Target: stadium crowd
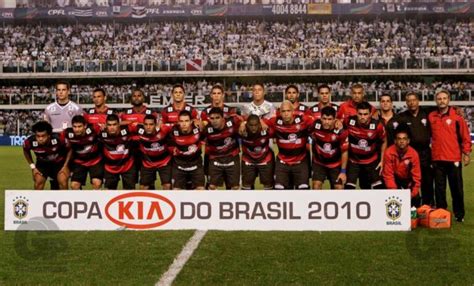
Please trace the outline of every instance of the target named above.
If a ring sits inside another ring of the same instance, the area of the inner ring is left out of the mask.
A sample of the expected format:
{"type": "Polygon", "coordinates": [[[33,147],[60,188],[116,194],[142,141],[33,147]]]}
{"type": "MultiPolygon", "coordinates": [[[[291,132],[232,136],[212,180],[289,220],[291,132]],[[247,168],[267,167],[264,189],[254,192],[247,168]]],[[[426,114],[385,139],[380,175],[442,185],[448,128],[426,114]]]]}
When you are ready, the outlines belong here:
{"type": "MultiPolygon", "coordinates": [[[[139,70],[151,61],[155,62],[154,70],[178,69],[186,59],[202,59],[210,68],[235,62],[241,69],[264,68],[276,60],[280,66],[292,65],[296,67],[306,61],[312,62],[324,58],[329,59],[323,63],[345,69],[355,57],[357,64],[366,67],[370,66],[369,58],[378,57],[382,64],[388,62],[403,66],[404,58],[415,59],[425,57],[436,57],[445,58],[448,62],[456,63],[452,56],[456,56],[461,60],[460,64],[464,65],[473,52],[472,40],[472,30],[468,21],[449,19],[437,22],[430,22],[412,19],[397,20],[349,21],[338,20],[326,21],[313,20],[281,21],[269,22],[260,20],[215,22],[202,21],[196,22],[166,22],[131,24],[95,24],[53,25],[49,24],[33,25],[14,25],[8,24],[0,26],[0,58],[5,72],[14,72],[18,71],[17,62],[21,72],[33,72],[33,62],[36,62],[36,71],[63,71],[67,69],[78,71],[84,70],[84,60],[89,61],[85,64],[87,70],[98,71],[102,60],[102,70],[113,70],[118,67],[114,60],[122,60],[125,70],[132,70],[132,61],[136,61],[139,70]]],[[[415,61],[409,64],[421,66],[421,61],[415,61]]]]}

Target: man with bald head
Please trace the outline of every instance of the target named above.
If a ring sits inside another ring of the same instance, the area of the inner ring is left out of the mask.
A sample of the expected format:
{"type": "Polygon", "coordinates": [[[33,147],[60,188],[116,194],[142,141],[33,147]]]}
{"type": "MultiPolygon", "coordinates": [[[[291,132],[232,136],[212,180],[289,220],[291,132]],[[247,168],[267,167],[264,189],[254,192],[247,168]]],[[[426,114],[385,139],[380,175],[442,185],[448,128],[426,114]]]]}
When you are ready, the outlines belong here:
{"type": "Polygon", "coordinates": [[[312,118],[307,116],[295,114],[294,106],[290,101],[286,100],[280,105],[280,114],[272,119],[268,120],[268,125],[275,133],[274,137],[279,150],[276,161],[275,174],[275,189],[289,189],[292,184],[297,189],[308,189],[309,172],[308,161],[309,159],[307,155],[306,145],[308,141],[309,131],[312,125],[312,118]]]}

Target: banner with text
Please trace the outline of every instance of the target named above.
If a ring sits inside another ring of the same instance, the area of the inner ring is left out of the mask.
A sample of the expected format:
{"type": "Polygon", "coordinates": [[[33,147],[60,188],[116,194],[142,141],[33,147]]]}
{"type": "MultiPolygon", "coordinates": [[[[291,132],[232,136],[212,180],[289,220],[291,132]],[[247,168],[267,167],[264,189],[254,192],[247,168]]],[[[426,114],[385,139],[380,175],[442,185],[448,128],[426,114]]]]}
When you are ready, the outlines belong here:
{"type": "Polygon", "coordinates": [[[343,191],[159,191],[5,191],[5,230],[120,230],[124,229],[139,230],[167,230],[190,229],[230,230],[333,231],[410,231],[410,194],[408,190],[347,190],[343,191]]]}

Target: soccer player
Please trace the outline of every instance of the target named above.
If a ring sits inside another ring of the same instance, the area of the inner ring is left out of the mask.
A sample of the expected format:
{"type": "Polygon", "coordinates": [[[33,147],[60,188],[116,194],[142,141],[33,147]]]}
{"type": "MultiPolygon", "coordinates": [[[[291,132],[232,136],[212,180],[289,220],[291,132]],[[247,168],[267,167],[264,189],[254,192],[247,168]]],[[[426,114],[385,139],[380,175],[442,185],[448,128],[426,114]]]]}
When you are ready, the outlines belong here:
{"type": "MultiPolygon", "coordinates": [[[[67,144],[59,135],[52,132],[53,129],[49,122],[41,121],[33,125],[32,130],[34,134],[30,136],[24,141],[23,148],[24,157],[32,170],[34,185],[34,190],[43,190],[48,177],[57,180],[59,189],[64,190],[68,189],[69,170],[68,166],[72,153],[68,148],[67,144]],[[36,165],[33,161],[31,151],[36,154],[36,165]]],[[[58,189],[52,187],[52,189],[58,189]]]]}
{"type": "Polygon", "coordinates": [[[273,151],[270,147],[269,143],[274,133],[272,129],[263,130],[261,124],[259,117],[255,115],[250,115],[246,122],[246,132],[241,133],[242,153],[242,189],[247,190],[253,189],[256,177],[259,176],[261,183],[266,191],[273,189],[274,183],[274,175],[275,157],[273,151]]]}
{"type": "Polygon", "coordinates": [[[399,114],[399,122],[407,125],[410,135],[410,146],[416,150],[419,156],[421,171],[421,188],[422,204],[434,206],[434,172],[432,167],[431,146],[431,130],[430,123],[428,119],[429,111],[426,109],[420,107],[418,94],[409,91],[405,98],[407,110],[399,114]]]}
{"type": "Polygon", "coordinates": [[[106,119],[106,127],[104,131],[100,133],[99,139],[102,144],[102,148],[105,168],[104,181],[104,186],[106,189],[113,190],[117,189],[121,177],[124,190],[130,190],[135,189],[135,185],[137,181],[137,173],[135,168],[134,151],[135,148],[132,134],[127,126],[121,126],[118,115],[114,114],[109,114],[106,119]]]}
{"type": "MultiPolygon", "coordinates": [[[[351,99],[341,104],[337,113],[337,118],[344,121],[347,117],[355,116],[357,113],[357,105],[362,102],[366,102],[365,95],[364,87],[360,84],[355,84],[351,86],[351,99]]],[[[369,104],[371,116],[376,116],[377,110],[373,106],[369,104]]]]}
{"type": "Polygon", "coordinates": [[[276,112],[274,105],[270,102],[265,100],[265,90],[263,84],[257,83],[253,85],[252,93],[253,95],[253,101],[243,106],[242,110],[242,114],[245,119],[252,114],[259,116],[259,118],[269,119],[275,116],[276,112]]]}
{"type": "Polygon", "coordinates": [[[197,124],[198,112],[195,108],[185,102],[185,90],[183,85],[179,84],[173,86],[172,91],[172,103],[166,107],[162,109],[161,114],[161,122],[164,124],[172,125],[178,122],[180,112],[184,110],[190,112],[194,124],[197,124]]]}
{"type": "Polygon", "coordinates": [[[308,109],[306,114],[312,116],[314,120],[322,118],[321,117],[321,113],[323,108],[327,106],[334,108],[337,112],[339,108],[338,105],[335,104],[331,102],[331,90],[329,86],[325,84],[318,86],[318,96],[319,100],[317,104],[316,104],[312,107],[308,109]]]}
{"type": "Polygon", "coordinates": [[[106,119],[107,115],[114,113],[106,104],[107,97],[105,89],[99,88],[95,88],[92,93],[92,100],[94,104],[94,108],[89,109],[85,115],[87,123],[96,125],[101,129],[105,129],[106,119]]]}
{"type": "Polygon", "coordinates": [[[177,190],[181,189],[185,189],[188,181],[191,181],[195,189],[204,191],[205,181],[201,155],[202,139],[200,129],[193,124],[191,111],[183,110],[179,113],[178,122],[172,129],[170,133],[170,142],[173,158],[173,168],[172,172],[173,180],[173,189],[177,190]]]}
{"type": "Polygon", "coordinates": [[[346,179],[346,170],[348,158],[348,134],[345,129],[335,129],[336,111],[332,106],[326,106],[321,111],[321,118],[315,121],[311,135],[312,140],[313,160],[313,174],[312,178],[313,184],[313,189],[321,189],[325,179],[329,180],[332,189],[343,189],[346,179]]]}
{"type": "Polygon", "coordinates": [[[100,132],[100,128],[96,125],[88,125],[83,115],[77,115],[72,118],[72,128],[67,128],[64,132],[65,140],[71,148],[73,152],[73,158],[71,182],[71,188],[74,190],[79,190],[84,185],[85,185],[88,173],[89,173],[92,185],[95,190],[99,190],[101,187],[104,174],[104,166],[102,160],[102,150],[100,145],[99,147],[98,133],[100,132]]]}
{"type": "Polygon", "coordinates": [[[169,150],[167,140],[172,127],[163,124],[158,128],[156,117],[153,115],[149,114],[145,116],[143,124],[139,124],[137,127],[136,138],[138,142],[138,149],[141,153],[140,186],[141,190],[155,189],[156,172],[158,171],[160,178],[163,191],[171,189],[172,176],[171,157],[169,150]]]}
{"type": "Polygon", "coordinates": [[[242,121],[240,116],[234,116],[225,120],[222,108],[214,107],[208,112],[208,119],[210,123],[204,130],[203,135],[206,141],[206,152],[209,156],[209,189],[214,190],[225,182],[227,186],[234,190],[240,189],[240,159],[239,155],[240,151],[238,137],[239,127],[242,121]]]}
{"type": "Polygon", "coordinates": [[[70,88],[70,84],[64,81],[60,81],[56,83],[56,101],[52,103],[47,106],[44,112],[44,120],[48,122],[52,125],[53,131],[55,133],[60,133],[65,129],[72,126],[71,121],[72,117],[76,115],[82,115],[83,111],[80,106],[69,99],[70,88]]]}
{"type": "Polygon", "coordinates": [[[471,140],[468,126],[463,117],[457,114],[453,108],[449,106],[450,98],[449,92],[445,90],[441,90],[436,93],[435,99],[438,110],[431,112],[428,117],[432,130],[432,157],[435,174],[435,201],[438,208],[447,208],[446,191],[446,177],[448,178],[453,202],[453,210],[456,221],[463,222],[465,217],[463,186],[462,169],[462,165],[466,166],[470,164],[471,140]]]}
{"type": "Polygon", "coordinates": [[[291,84],[286,87],[285,92],[285,99],[289,101],[293,104],[294,107],[294,111],[295,115],[303,115],[307,112],[308,108],[308,107],[300,103],[299,98],[300,95],[299,90],[297,86],[291,84]]]}
{"type": "Polygon", "coordinates": [[[399,122],[398,115],[395,114],[393,110],[393,103],[391,95],[385,94],[381,95],[379,100],[380,102],[380,106],[379,117],[382,124],[384,125],[387,136],[387,146],[391,146],[394,142],[394,133],[396,129],[400,123],[399,122]]]}
{"type": "Polygon", "coordinates": [[[220,85],[214,85],[211,90],[210,95],[211,100],[211,104],[202,111],[200,115],[200,119],[205,127],[208,123],[208,115],[210,110],[215,107],[221,108],[223,110],[224,118],[229,118],[229,117],[237,115],[237,109],[233,107],[229,106],[224,103],[224,90],[222,86],[220,85]]]}
{"type": "Polygon", "coordinates": [[[143,91],[139,89],[135,89],[132,93],[130,100],[132,107],[128,109],[119,116],[121,120],[120,125],[125,125],[143,123],[144,117],[149,114],[152,114],[156,116],[158,115],[154,112],[144,104],[145,100],[145,96],[143,91]]]}
{"type": "Polygon", "coordinates": [[[347,178],[346,189],[355,189],[357,181],[363,173],[367,174],[367,181],[360,180],[360,187],[363,189],[378,189],[383,188],[383,183],[381,174],[383,163],[383,157],[380,155],[385,152],[386,146],[386,137],[383,125],[377,120],[371,117],[371,105],[367,102],[361,102],[357,104],[357,115],[346,118],[344,125],[348,131],[349,136],[349,161],[347,171],[347,178]],[[380,163],[378,158],[381,158],[380,163]]]}
{"type": "Polygon", "coordinates": [[[298,189],[308,189],[309,171],[306,146],[309,134],[309,130],[312,125],[312,121],[309,116],[294,116],[294,106],[290,101],[284,100],[280,106],[280,115],[268,121],[268,126],[275,130],[276,143],[279,149],[276,162],[275,171],[275,189],[288,189],[291,183],[298,189]]]}
{"type": "Polygon", "coordinates": [[[383,177],[385,182],[385,186],[389,189],[411,189],[411,205],[419,208],[420,202],[419,194],[421,183],[421,173],[419,157],[415,149],[409,146],[410,141],[409,130],[403,125],[395,130],[395,135],[394,144],[386,149],[384,156],[383,177]]]}

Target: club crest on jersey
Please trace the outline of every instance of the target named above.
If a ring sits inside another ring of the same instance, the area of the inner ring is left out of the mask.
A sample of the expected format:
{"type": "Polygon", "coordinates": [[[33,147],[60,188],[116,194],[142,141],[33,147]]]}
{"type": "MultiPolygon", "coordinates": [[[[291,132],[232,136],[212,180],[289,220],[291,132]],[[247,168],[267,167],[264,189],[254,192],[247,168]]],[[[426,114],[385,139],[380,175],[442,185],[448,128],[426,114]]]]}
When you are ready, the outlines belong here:
{"type": "Polygon", "coordinates": [[[198,134],[199,133],[199,129],[195,128],[194,130],[193,128],[193,134],[198,134]]]}
{"type": "Polygon", "coordinates": [[[90,109],[89,112],[89,114],[95,114],[95,109],[90,109]]]}
{"type": "Polygon", "coordinates": [[[315,106],[317,107],[313,107],[313,112],[315,113],[319,112],[319,107],[315,106]]]}
{"type": "Polygon", "coordinates": [[[356,122],[354,119],[351,119],[349,122],[349,123],[351,126],[355,126],[356,122]]]}
{"type": "Polygon", "coordinates": [[[321,124],[320,123],[316,123],[315,125],[315,129],[319,129],[317,130],[321,129],[321,124]]]}
{"type": "Polygon", "coordinates": [[[103,138],[107,138],[107,136],[108,136],[106,132],[102,132],[102,136],[103,138]]]}
{"type": "Polygon", "coordinates": [[[398,122],[394,121],[396,122],[393,122],[393,126],[395,130],[398,126],[399,125],[398,122]]]}
{"type": "Polygon", "coordinates": [[[189,106],[185,106],[184,110],[189,111],[191,110],[191,107],[189,106]]]}
{"type": "Polygon", "coordinates": [[[323,146],[323,150],[326,152],[330,152],[332,149],[332,145],[329,143],[325,143],[323,146]]]}
{"type": "Polygon", "coordinates": [[[405,159],[407,160],[404,160],[405,165],[409,165],[410,163],[409,159],[405,159]]]}
{"type": "Polygon", "coordinates": [[[89,135],[92,133],[92,130],[89,128],[86,129],[86,134],[89,135]]]}
{"type": "Polygon", "coordinates": [[[208,128],[208,133],[213,133],[213,128],[211,127],[208,128]]]}
{"type": "Polygon", "coordinates": [[[74,138],[74,133],[68,133],[68,137],[70,138],[74,138]]]}
{"type": "Polygon", "coordinates": [[[38,147],[38,142],[37,141],[33,141],[32,144],[33,147],[38,147]]]}
{"type": "Polygon", "coordinates": [[[232,127],[233,126],[232,121],[227,121],[226,126],[228,127],[232,127]]]}
{"type": "Polygon", "coordinates": [[[145,131],[143,128],[141,128],[138,130],[138,134],[143,135],[145,131]]]}
{"type": "Polygon", "coordinates": [[[289,134],[288,136],[288,140],[292,141],[296,141],[298,139],[297,134],[291,133],[293,134],[289,134]]]}
{"type": "Polygon", "coordinates": [[[335,141],[337,139],[336,135],[332,135],[331,138],[332,141],[335,141]]]}
{"type": "Polygon", "coordinates": [[[173,112],[173,107],[171,106],[167,108],[167,112],[173,112]]]}
{"type": "Polygon", "coordinates": [[[448,118],[446,121],[446,122],[449,126],[452,122],[452,120],[448,118]]]}
{"type": "Polygon", "coordinates": [[[54,145],[58,144],[57,139],[52,139],[51,142],[52,145],[54,145]]]}
{"type": "Polygon", "coordinates": [[[109,115],[113,114],[113,110],[108,110],[106,114],[109,115]]]}
{"type": "Polygon", "coordinates": [[[373,133],[371,132],[369,132],[367,133],[368,137],[372,137],[373,133]]]}
{"type": "Polygon", "coordinates": [[[301,122],[301,118],[299,117],[298,117],[295,119],[295,123],[298,124],[301,122]]]}
{"type": "Polygon", "coordinates": [[[132,109],[128,109],[127,112],[127,114],[132,114],[133,110],[132,109]]]}
{"type": "MultiPolygon", "coordinates": [[[[263,136],[267,135],[267,131],[266,130],[262,130],[261,133],[262,137],[263,136]]],[[[262,140],[264,140],[263,138],[262,140]]],[[[262,141],[262,143],[263,143],[263,142],[262,141]]]]}
{"type": "Polygon", "coordinates": [[[369,125],[369,129],[374,130],[376,126],[374,125],[376,124],[372,123],[369,125]]]}
{"type": "Polygon", "coordinates": [[[145,112],[145,114],[149,115],[152,114],[151,110],[147,109],[145,112]]]}
{"type": "MultiPolygon", "coordinates": [[[[421,121],[421,122],[425,127],[427,125],[427,121],[424,117],[421,121]]],[[[411,126],[411,123],[410,124],[411,126]]]]}
{"type": "Polygon", "coordinates": [[[224,113],[227,113],[228,111],[228,107],[224,107],[223,110],[224,113]]]}
{"type": "Polygon", "coordinates": [[[180,131],[176,130],[173,132],[174,136],[179,136],[179,132],[180,131]]]}
{"type": "Polygon", "coordinates": [[[127,135],[127,130],[126,129],[122,129],[120,133],[122,136],[123,136],[127,135]]]}
{"type": "Polygon", "coordinates": [[[301,111],[305,111],[305,106],[301,105],[299,107],[300,112],[301,111]]]}
{"type": "Polygon", "coordinates": [[[284,124],[283,123],[283,122],[280,118],[278,121],[277,119],[277,124],[280,125],[284,124]]]}
{"type": "Polygon", "coordinates": [[[361,139],[358,141],[358,145],[363,148],[364,148],[368,147],[368,143],[367,140],[363,139],[361,139]]]}

